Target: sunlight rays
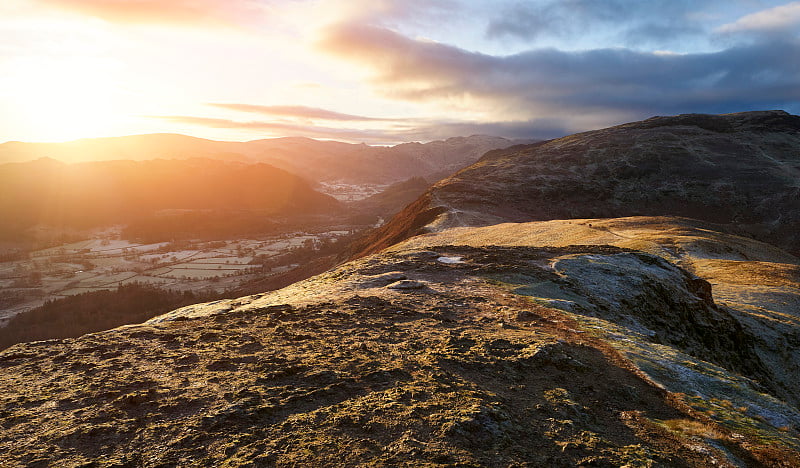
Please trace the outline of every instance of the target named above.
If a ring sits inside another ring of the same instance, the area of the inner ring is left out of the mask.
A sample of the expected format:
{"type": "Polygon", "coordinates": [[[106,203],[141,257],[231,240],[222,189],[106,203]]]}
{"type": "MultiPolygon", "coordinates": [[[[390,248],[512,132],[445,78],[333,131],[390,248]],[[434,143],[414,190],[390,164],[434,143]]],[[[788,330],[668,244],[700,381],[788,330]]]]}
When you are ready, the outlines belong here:
{"type": "Polygon", "coordinates": [[[114,67],[106,61],[90,58],[47,59],[32,58],[18,61],[12,69],[14,74],[5,78],[13,83],[14,94],[12,98],[17,109],[19,122],[27,127],[35,128],[42,141],[57,141],[82,136],[91,136],[105,133],[112,129],[119,119],[122,94],[114,83],[114,67]]]}

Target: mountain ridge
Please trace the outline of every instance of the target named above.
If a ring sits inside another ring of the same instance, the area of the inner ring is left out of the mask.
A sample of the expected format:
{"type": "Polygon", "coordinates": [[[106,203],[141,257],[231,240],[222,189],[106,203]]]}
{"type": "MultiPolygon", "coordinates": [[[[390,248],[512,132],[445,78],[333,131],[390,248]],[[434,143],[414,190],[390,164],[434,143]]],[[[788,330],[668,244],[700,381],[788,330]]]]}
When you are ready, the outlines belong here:
{"type": "Polygon", "coordinates": [[[800,229],[800,118],[782,111],[758,111],[721,115],[687,114],[670,117],[661,117],[568,136],[558,139],[489,152],[476,163],[435,184],[424,196],[427,202],[413,204],[379,232],[362,244],[363,252],[370,253],[390,245],[386,238],[397,239],[427,230],[458,226],[478,226],[498,223],[554,219],[673,215],[699,219],[727,225],[734,232],[774,243],[796,253],[800,250],[800,240],[793,233],[800,229]],[[427,218],[432,211],[438,211],[436,222],[408,222],[416,217],[427,218]],[[736,133],[718,132],[719,128],[734,129],[736,133]]]}
{"type": "Polygon", "coordinates": [[[205,158],[255,163],[260,162],[267,163],[317,182],[378,183],[392,183],[419,176],[438,180],[437,174],[444,176],[475,161],[488,150],[513,145],[515,141],[484,135],[474,135],[467,137],[456,137],[424,143],[404,143],[390,147],[365,145],[300,137],[289,137],[254,140],[244,142],[211,140],[178,134],[164,133],[85,139],[61,143],[39,143],[7,142],[0,145],[0,163],[21,162],[47,157],[68,162],[83,162],[109,160],[132,160],[205,158]]]}

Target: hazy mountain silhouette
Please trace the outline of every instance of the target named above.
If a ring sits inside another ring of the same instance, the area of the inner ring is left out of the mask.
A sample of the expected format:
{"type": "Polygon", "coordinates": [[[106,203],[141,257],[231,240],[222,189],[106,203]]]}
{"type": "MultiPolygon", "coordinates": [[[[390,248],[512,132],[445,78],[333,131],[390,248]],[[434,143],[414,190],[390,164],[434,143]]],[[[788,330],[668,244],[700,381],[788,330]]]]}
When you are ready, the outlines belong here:
{"type": "Polygon", "coordinates": [[[0,162],[21,162],[45,158],[50,158],[66,162],[82,162],[93,161],[210,158],[227,161],[264,162],[289,171],[314,181],[358,183],[392,183],[418,176],[436,180],[474,162],[488,150],[507,147],[519,142],[497,137],[483,136],[458,137],[427,143],[408,143],[390,147],[374,146],[292,137],[239,142],[214,141],[174,134],[151,134],[121,137],[86,139],[63,143],[34,143],[8,142],[0,145],[0,162]]]}

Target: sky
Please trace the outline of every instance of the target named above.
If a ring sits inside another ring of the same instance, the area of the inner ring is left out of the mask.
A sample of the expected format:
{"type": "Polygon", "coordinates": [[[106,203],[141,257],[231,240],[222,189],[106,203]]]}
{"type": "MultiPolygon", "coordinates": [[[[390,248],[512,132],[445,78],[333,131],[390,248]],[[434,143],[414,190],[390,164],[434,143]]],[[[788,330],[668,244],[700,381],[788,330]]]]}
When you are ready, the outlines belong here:
{"type": "Polygon", "coordinates": [[[0,5],[0,141],[63,141],[81,138],[151,133],[180,133],[210,139],[242,141],[283,136],[299,136],[376,144],[432,140],[462,135],[485,134],[516,138],[550,138],[660,115],[778,109],[800,115],[800,1],[734,0],[494,0],[1,0],[0,5]]]}

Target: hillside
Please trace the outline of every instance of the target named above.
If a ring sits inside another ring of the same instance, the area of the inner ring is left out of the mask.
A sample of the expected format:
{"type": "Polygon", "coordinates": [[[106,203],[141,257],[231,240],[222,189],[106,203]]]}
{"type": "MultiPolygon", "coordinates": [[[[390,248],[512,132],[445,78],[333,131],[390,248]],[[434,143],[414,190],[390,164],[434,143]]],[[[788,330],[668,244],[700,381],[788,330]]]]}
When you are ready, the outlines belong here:
{"type": "Polygon", "coordinates": [[[35,143],[9,142],[0,144],[0,163],[33,161],[42,158],[49,158],[65,162],[83,162],[121,160],[144,161],[156,159],[184,159],[201,158],[254,163],[259,162],[275,166],[316,182],[330,182],[392,184],[415,176],[436,180],[475,162],[487,151],[520,143],[502,138],[476,135],[426,143],[407,143],[391,147],[373,146],[295,137],[258,140],[247,142],[229,142],[208,140],[175,134],[153,134],[122,137],[88,139],[62,143],[35,143]]]}
{"type": "Polygon", "coordinates": [[[428,181],[420,177],[415,177],[404,181],[398,182],[389,186],[383,191],[349,204],[352,209],[363,215],[368,215],[378,217],[385,217],[389,218],[417,199],[431,185],[428,181]]]}
{"type": "Polygon", "coordinates": [[[156,222],[170,222],[165,218],[220,212],[229,216],[238,210],[247,211],[252,223],[261,217],[329,213],[337,209],[338,203],[330,197],[314,191],[303,178],[266,164],[229,163],[205,159],[135,161],[113,161],[69,164],[47,159],[31,162],[0,165],[0,215],[3,219],[3,231],[9,238],[37,224],[77,229],[135,222],[153,223],[152,217],[161,212],[161,219],[156,222]]]}
{"type": "MultiPolygon", "coordinates": [[[[0,466],[575,466],[798,467],[800,463],[800,265],[796,235],[800,117],[774,111],[713,116],[662,117],[532,145],[489,152],[477,163],[438,183],[355,247],[353,258],[326,272],[275,291],[187,306],[137,324],[75,338],[16,344],[0,354],[0,466]]],[[[375,202],[394,203],[405,191],[402,184],[375,202]]]]}
{"type": "Polygon", "coordinates": [[[671,117],[660,117],[534,144],[489,152],[477,163],[438,183],[415,204],[363,245],[368,253],[412,234],[438,217],[431,230],[454,226],[478,226],[498,223],[556,219],[670,215],[688,217],[725,225],[724,229],[778,245],[796,254],[800,250],[800,167],[800,118],[779,110],[721,115],[688,114],[671,117]]]}
{"type": "Polygon", "coordinates": [[[48,158],[64,162],[82,162],[128,160],[137,161],[157,159],[181,159],[202,158],[232,160],[247,160],[246,155],[236,149],[237,143],[216,141],[176,134],[158,134],[136,135],[118,137],[96,138],[83,139],[60,143],[34,143],[13,141],[0,144],[0,163],[25,162],[48,158]]]}
{"type": "Polygon", "coordinates": [[[423,237],[273,293],[186,307],[146,323],[73,339],[17,345],[0,354],[2,372],[0,464],[33,466],[97,464],[101,466],[277,466],[335,464],[505,466],[510,464],[632,466],[798,466],[800,445],[795,372],[798,323],[797,312],[767,306],[798,296],[798,264],[795,258],[768,245],[711,231],[704,225],[685,220],[643,218],[506,225],[423,237]],[[738,256],[746,256],[759,268],[721,268],[738,256]],[[533,234],[515,241],[521,230],[533,234]]]}

